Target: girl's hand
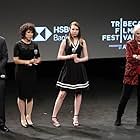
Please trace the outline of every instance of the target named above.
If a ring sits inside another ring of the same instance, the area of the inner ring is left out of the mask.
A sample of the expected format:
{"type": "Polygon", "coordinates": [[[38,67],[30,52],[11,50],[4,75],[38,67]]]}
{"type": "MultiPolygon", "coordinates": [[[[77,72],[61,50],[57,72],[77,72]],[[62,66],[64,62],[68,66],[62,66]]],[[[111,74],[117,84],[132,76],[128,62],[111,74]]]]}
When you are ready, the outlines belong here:
{"type": "Polygon", "coordinates": [[[81,59],[76,56],[74,59],[74,62],[77,63],[82,62],[79,60],[81,59]]]}
{"type": "Polygon", "coordinates": [[[77,54],[71,54],[70,57],[70,59],[75,59],[77,56],[77,54]]]}

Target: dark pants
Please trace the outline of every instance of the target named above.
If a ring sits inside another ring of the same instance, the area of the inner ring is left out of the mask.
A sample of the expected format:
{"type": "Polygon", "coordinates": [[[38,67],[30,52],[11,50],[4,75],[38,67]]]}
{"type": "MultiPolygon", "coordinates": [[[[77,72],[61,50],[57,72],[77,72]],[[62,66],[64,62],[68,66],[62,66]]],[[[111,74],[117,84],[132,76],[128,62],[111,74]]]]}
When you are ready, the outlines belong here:
{"type": "Polygon", "coordinates": [[[0,80],[0,126],[5,124],[5,80],[1,79],[0,80]]]}
{"type": "Polygon", "coordinates": [[[140,119],[140,85],[136,86],[137,85],[124,85],[123,88],[122,94],[118,108],[117,113],[117,118],[121,118],[124,112],[126,105],[132,94],[132,92],[134,88],[135,87],[137,91],[137,119],[140,119]]]}

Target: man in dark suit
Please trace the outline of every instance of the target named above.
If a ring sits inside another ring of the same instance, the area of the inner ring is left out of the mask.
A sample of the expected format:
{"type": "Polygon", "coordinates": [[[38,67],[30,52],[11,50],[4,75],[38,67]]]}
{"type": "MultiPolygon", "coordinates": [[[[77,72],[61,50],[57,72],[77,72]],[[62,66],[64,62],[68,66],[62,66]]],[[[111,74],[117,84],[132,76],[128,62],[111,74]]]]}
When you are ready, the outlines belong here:
{"type": "Polygon", "coordinates": [[[7,132],[10,130],[6,127],[5,122],[5,84],[6,74],[5,67],[7,63],[8,59],[8,54],[6,42],[4,38],[0,36],[0,131],[7,132]]]}

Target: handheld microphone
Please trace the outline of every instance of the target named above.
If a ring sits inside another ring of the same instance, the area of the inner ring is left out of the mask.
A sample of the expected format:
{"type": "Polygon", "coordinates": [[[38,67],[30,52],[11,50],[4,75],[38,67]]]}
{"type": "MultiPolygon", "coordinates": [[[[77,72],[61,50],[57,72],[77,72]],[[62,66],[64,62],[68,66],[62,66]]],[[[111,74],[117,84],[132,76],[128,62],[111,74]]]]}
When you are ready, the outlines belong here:
{"type": "Polygon", "coordinates": [[[38,50],[36,49],[34,49],[34,57],[37,58],[38,50]]]}
{"type": "Polygon", "coordinates": [[[0,78],[5,79],[6,78],[5,74],[1,74],[0,77],[0,78]]]}
{"type": "MultiPolygon", "coordinates": [[[[37,59],[38,58],[37,54],[38,56],[38,50],[36,49],[34,49],[34,58],[37,59]]],[[[34,65],[39,65],[36,63],[34,63],[34,65]]]]}

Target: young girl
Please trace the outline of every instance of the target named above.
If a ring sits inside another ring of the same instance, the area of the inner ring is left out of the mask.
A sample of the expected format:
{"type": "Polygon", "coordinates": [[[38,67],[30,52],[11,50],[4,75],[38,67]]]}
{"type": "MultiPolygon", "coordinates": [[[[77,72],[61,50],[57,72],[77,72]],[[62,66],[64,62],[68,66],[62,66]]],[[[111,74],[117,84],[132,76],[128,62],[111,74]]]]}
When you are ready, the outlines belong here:
{"type": "Polygon", "coordinates": [[[63,67],[60,73],[57,83],[56,84],[58,88],[59,86],[60,91],[56,100],[55,103],[52,115],[52,123],[55,127],[59,127],[61,125],[60,124],[57,118],[57,115],[60,109],[64,99],[67,93],[74,93],[75,98],[74,103],[74,108],[73,125],[75,126],[79,126],[79,123],[78,118],[81,104],[82,98],[82,91],[88,88],[89,84],[87,77],[86,71],[84,66],[83,62],[88,61],[88,55],[86,42],[81,36],[80,26],[78,22],[74,21],[70,24],[70,29],[68,37],[62,41],[59,49],[57,59],[60,60],[65,60],[64,66],[63,67]]]}

